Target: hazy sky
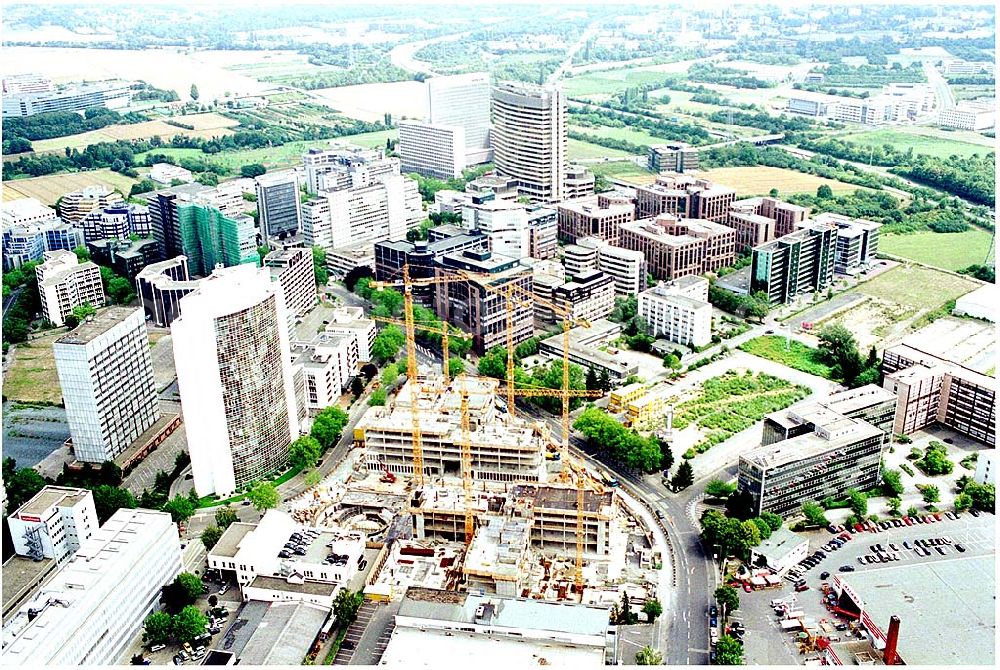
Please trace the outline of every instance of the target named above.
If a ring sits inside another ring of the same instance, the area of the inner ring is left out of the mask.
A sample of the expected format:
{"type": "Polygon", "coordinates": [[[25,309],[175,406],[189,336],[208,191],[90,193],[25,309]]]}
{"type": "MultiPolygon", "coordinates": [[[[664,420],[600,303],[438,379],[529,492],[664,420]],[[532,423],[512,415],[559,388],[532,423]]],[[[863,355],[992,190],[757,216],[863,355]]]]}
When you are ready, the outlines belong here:
{"type": "MultiPolygon", "coordinates": [[[[915,4],[934,6],[945,5],[981,5],[990,6],[995,3],[972,0],[901,0],[830,0],[815,2],[805,2],[801,0],[745,0],[741,2],[729,2],[722,0],[701,0],[697,3],[698,9],[738,5],[750,5],[754,4],[801,7],[810,5],[915,4]]],[[[335,5],[339,4],[354,5],[370,4],[358,0],[213,0],[209,2],[183,2],[188,6],[229,6],[238,5],[250,8],[254,6],[306,5],[335,5]]],[[[446,5],[450,4],[473,5],[521,4],[539,5],[539,0],[412,0],[384,2],[376,0],[372,5],[446,5]]],[[[85,0],[56,0],[34,1],[27,3],[14,0],[7,5],[30,4],[39,6],[69,4],[118,4],[139,5],[143,4],[162,5],[177,4],[163,0],[103,0],[89,3],[85,0]]],[[[658,0],[544,0],[544,4],[577,5],[599,4],[664,5],[675,4],[686,5],[686,2],[665,2],[658,0]]]]}

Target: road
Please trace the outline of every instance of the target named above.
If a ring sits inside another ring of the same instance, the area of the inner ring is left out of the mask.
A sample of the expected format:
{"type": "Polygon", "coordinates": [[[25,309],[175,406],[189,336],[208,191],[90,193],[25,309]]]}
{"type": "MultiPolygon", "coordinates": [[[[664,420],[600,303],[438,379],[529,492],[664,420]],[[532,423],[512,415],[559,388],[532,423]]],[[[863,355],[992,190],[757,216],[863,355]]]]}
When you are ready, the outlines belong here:
{"type": "Polygon", "coordinates": [[[429,45],[458,40],[472,33],[472,31],[448,35],[421,41],[404,43],[393,48],[388,54],[393,65],[414,73],[422,73],[432,76],[440,76],[431,70],[429,63],[415,59],[415,53],[429,45]]]}
{"type": "MultiPolygon", "coordinates": [[[[934,90],[938,103],[938,112],[940,111],[954,108],[956,105],[953,94],[947,81],[934,65],[932,61],[923,61],[923,68],[929,84],[934,90]]],[[[931,118],[936,118],[936,112],[931,118]]]]}
{"type": "Polygon", "coordinates": [[[595,22],[590,24],[575,43],[568,49],[564,58],[560,65],[547,79],[547,84],[552,84],[558,81],[572,66],[572,60],[579,51],[586,43],[590,39],[597,34],[599,27],[599,23],[595,22]]]}
{"type": "Polygon", "coordinates": [[[23,290],[23,286],[18,286],[12,290],[6,299],[4,299],[2,307],[2,315],[5,317],[9,308],[13,305],[21,291],[23,290]]]}

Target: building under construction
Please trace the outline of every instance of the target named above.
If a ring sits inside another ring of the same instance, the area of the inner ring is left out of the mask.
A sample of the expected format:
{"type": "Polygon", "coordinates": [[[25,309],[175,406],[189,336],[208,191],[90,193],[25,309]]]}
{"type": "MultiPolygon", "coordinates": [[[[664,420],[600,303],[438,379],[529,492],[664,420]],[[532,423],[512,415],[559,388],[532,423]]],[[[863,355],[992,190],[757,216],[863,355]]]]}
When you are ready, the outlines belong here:
{"type": "Polygon", "coordinates": [[[367,468],[371,471],[387,471],[398,474],[413,475],[414,447],[411,390],[415,390],[417,420],[419,425],[424,475],[461,477],[462,435],[461,396],[463,389],[468,395],[469,434],[471,473],[473,480],[500,482],[546,482],[545,453],[549,440],[546,427],[517,419],[498,409],[496,397],[499,381],[487,378],[465,378],[443,388],[439,381],[418,377],[415,382],[407,381],[395,396],[393,407],[377,406],[369,409],[355,427],[355,444],[364,447],[367,468]]]}

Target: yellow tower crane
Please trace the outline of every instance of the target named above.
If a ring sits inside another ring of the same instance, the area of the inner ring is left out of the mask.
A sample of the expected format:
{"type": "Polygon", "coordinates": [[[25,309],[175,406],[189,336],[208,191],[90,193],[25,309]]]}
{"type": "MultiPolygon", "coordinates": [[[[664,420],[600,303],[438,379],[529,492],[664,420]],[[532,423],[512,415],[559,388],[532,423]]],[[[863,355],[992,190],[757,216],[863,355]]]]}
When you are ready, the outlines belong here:
{"type": "MultiPolygon", "coordinates": [[[[450,385],[449,354],[449,332],[452,328],[446,324],[442,324],[444,327],[440,329],[430,325],[420,322],[414,322],[414,329],[442,336],[443,361],[442,370],[445,386],[450,385]]],[[[406,321],[387,317],[379,317],[375,316],[374,320],[392,324],[406,326],[406,321]]],[[[452,331],[450,335],[462,339],[469,339],[471,335],[462,331],[452,331]]]]}

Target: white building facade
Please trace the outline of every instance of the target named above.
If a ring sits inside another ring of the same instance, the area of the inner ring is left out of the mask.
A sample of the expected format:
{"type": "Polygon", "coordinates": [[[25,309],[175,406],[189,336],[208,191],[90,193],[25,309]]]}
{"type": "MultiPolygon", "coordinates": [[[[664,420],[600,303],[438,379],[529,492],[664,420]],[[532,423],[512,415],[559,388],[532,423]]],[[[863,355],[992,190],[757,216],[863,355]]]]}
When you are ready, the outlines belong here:
{"type": "Polygon", "coordinates": [[[668,285],[659,285],[640,293],[638,299],[638,315],[646,321],[650,334],[656,337],[662,336],[671,341],[686,345],[703,346],[711,341],[711,327],[712,309],[710,303],[690,297],[681,293],[668,285]]]}
{"type": "Polygon", "coordinates": [[[414,173],[446,180],[461,176],[465,163],[465,154],[466,146],[464,129],[460,127],[409,120],[403,120],[398,123],[399,143],[399,152],[401,159],[401,171],[405,174],[414,173]]]}
{"type": "Polygon", "coordinates": [[[92,492],[86,489],[51,486],[46,486],[7,518],[16,554],[33,558],[50,558],[61,564],[68,560],[98,529],[97,515],[92,492]]]}
{"type": "Polygon", "coordinates": [[[81,263],[74,252],[61,250],[44,253],[45,262],[35,267],[43,317],[57,326],[65,325],[66,318],[76,307],[88,304],[95,308],[104,306],[105,296],[99,267],[94,263],[89,261],[81,263]]]}

